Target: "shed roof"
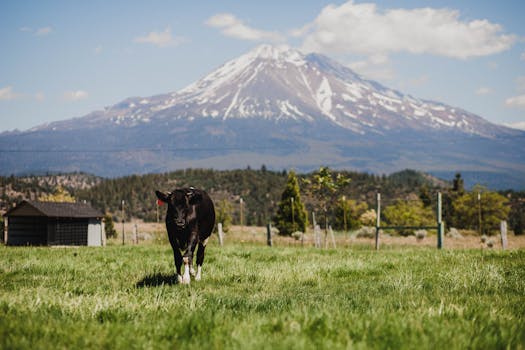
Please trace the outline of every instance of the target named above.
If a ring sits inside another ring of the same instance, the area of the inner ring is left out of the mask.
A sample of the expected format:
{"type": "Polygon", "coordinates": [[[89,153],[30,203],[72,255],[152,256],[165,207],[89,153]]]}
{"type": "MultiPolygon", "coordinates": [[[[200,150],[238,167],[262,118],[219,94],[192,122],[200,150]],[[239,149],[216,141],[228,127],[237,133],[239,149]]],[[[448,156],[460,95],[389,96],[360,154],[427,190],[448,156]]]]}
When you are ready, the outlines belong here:
{"type": "Polygon", "coordinates": [[[51,202],[23,201],[17,206],[6,213],[5,216],[37,216],[50,217],[73,218],[98,218],[103,217],[103,214],[99,211],[93,208],[89,204],[79,203],[51,202]]]}

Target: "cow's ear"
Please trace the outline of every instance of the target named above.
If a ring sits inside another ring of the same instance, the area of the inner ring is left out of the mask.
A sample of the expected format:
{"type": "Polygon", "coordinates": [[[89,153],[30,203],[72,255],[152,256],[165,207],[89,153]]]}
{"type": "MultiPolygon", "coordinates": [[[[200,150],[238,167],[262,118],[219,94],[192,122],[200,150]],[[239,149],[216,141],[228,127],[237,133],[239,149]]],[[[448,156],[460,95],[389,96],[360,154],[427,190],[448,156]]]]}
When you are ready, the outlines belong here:
{"type": "Polygon", "coordinates": [[[190,204],[193,205],[200,203],[202,200],[202,193],[193,191],[188,193],[189,201],[190,204]]]}
{"type": "Polygon", "coordinates": [[[155,191],[157,198],[161,201],[165,203],[168,203],[168,200],[169,194],[163,192],[156,190],[158,191],[155,191]]]}

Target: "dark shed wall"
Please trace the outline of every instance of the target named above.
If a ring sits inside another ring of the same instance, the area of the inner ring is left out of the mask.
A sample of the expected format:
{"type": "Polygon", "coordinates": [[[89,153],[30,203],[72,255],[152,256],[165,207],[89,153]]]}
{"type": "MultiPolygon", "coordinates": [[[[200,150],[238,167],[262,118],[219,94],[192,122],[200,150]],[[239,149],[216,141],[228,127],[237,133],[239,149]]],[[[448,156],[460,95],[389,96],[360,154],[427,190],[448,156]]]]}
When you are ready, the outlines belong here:
{"type": "Polygon", "coordinates": [[[87,245],[88,241],[88,219],[71,219],[61,218],[59,219],[50,219],[48,227],[49,237],[49,245],[87,245]]]}
{"type": "Polygon", "coordinates": [[[8,220],[8,245],[47,245],[47,218],[43,217],[10,217],[8,220]]]}

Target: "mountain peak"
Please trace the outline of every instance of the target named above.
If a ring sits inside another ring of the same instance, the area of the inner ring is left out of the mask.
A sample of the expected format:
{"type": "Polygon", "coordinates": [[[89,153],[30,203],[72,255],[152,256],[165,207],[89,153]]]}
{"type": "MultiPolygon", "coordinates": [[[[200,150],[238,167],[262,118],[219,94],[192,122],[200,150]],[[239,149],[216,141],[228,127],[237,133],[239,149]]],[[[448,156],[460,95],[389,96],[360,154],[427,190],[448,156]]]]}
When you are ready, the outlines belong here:
{"type": "MultiPolygon", "coordinates": [[[[467,111],[436,102],[421,100],[362,78],[347,67],[321,54],[304,55],[298,50],[285,45],[276,46],[265,44],[256,47],[245,54],[231,60],[196,82],[177,92],[145,98],[128,99],[103,111],[93,113],[68,125],[72,128],[81,128],[89,124],[96,128],[103,122],[130,127],[155,121],[174,122],[181,120],[192,121],[196,119],[259,119],[276,121],[291,120],[311,123],[317,121],[330,123],[358,134],[383,134],[395,131],[409,130],[416,131],[428,130],[453,131],[473,135],[489,137],[502,133],[508,134],[510,129],[495,125],[467,111]]],[[[61,128],[58,122],[51,127],[61,128]]]]}
{"type": "Polygon", "coordinates": [[[285,61],[298,64],[302,64],[305,63],[305,56],[298,50],[294,49],[287,45],[274,45],[264,44],[258,46],[246,54],[246,56],[255,59],[285,61]]]}

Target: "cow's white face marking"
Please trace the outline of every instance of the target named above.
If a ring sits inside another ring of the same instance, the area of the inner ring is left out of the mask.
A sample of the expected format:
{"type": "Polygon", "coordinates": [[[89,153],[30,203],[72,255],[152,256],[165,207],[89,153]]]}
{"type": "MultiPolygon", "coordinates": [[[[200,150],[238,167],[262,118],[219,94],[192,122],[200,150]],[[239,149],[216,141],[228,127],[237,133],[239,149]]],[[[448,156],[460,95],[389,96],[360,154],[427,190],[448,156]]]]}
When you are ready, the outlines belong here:
{"type": "Polygon", "coordinates": [[[183,259],[184,265],[184,273],[182,279],[182,284],[190,284],[190,274],[189,259],[188,257],[184,257],[183,259]]]}
{"type": "Polygon", "coordinates": [[[200,266],[197,266],[197,273],[195,277],[196,282],[197,281],[200,281],[201,279],[201,274],[202,266],[198,265],[200,266]]]}

